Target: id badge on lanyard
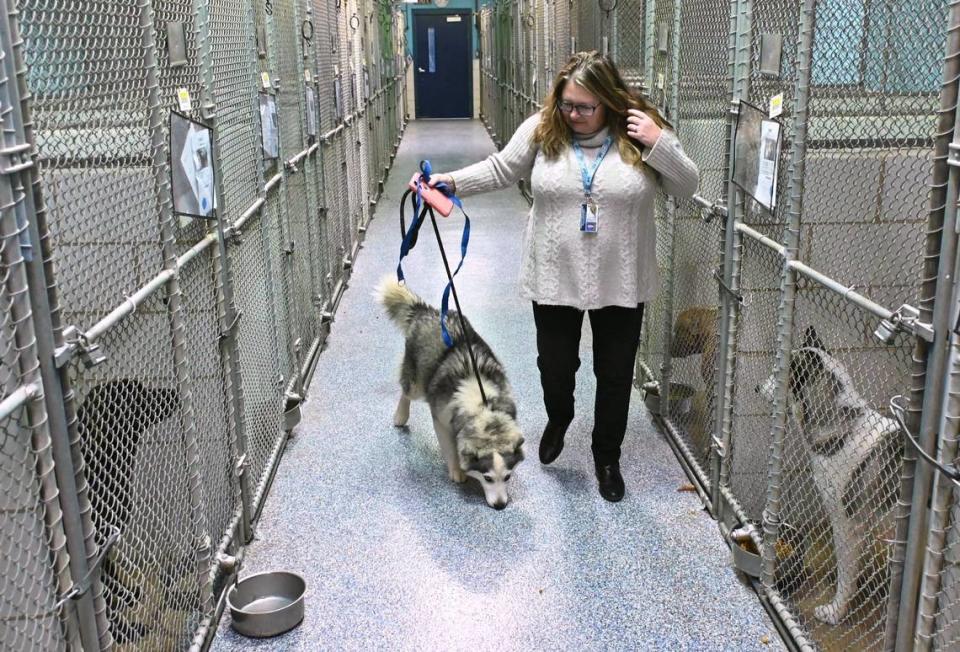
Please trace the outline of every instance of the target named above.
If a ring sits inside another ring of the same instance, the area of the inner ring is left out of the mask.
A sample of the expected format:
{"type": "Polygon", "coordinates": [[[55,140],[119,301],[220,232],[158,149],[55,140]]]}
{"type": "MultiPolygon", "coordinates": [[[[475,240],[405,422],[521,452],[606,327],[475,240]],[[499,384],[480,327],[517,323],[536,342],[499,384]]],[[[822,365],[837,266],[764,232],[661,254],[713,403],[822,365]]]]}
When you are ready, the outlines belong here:
{"type": "Polygon", "coordinates": [[[591,197],[586,197],[584,201],[581,205],[580,230],[585,233],[597,233],[599,222],[599,208],[591,197]]]}
{"type": "Polygon", "coordinates": [[[584,193],[584,199],[580,206],[580,231],[584,233],[595,234],[599,231],[599,208],[591,193],[591,189],[594,177],[599,166],[612,144],[612,137],[608,136],[604,142],[599,152],[591,170],[587,169],[580,144],[574,141],[573,147],[579,162],[584,193]]]}

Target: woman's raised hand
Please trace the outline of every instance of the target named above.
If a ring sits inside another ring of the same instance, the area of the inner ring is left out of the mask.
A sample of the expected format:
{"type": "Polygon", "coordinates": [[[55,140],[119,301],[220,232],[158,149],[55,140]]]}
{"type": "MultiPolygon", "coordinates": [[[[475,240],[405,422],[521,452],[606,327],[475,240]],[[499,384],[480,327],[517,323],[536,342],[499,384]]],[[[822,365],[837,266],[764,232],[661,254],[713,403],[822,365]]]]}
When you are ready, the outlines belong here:
{"type": "Polygon", "coordinates": [[[627,132],[630,137],[639,142],[647,148],[651,148],[656,143],[660,136],[662,130],[653,120],[649,115],[642,111],[635,109],[628,109],[627,132]]]}
{"type": "Polygon", "coordinates": [[[430,175],[429,185],[432,187],[436,187],[440,183],[444,183],[452,190],[456,189],[453,179],[450,175],[442,173],[434,173],[430,175]]]}

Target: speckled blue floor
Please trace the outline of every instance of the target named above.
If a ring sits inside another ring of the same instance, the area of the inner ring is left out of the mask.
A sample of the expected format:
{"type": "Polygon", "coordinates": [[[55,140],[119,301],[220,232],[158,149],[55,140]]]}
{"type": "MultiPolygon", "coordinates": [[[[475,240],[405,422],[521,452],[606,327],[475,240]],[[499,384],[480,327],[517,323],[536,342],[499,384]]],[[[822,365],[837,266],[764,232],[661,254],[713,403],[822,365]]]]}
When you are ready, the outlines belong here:
{"type": "MultiPolygon", "coordinates": [[[[430,157],[436,171],[450,170],[488,155],[494,149],[480,122],[411,122],[341,305],[326,350],[321,354],[302,419],[282,461],[242,574],[278,569],[298,572],[307,579],[306,616],[302,626],[278,638],[256,641],[233,633],[225,613],[212,650],[767,650],[784,648],[756,596],[735,579],[721,535],[694,494],[677,491],[687,481],[667,444],[652,425],[638,393],[634,397],[622,462],[628,493],[620,504],[607,503],[597,494],[589,446],[594,383],[591,371],[589,325],[585,326],[577,393],[578,417],[569,430],[565,451],[549,468],[537,461],[537,446],[545,418],[541,402],[531,307],[517,296],[519,239],[527,208],[515,188],[466,200],[472,223],[470,250],[457,284],[465,313],[505,364],[518,401],[519,421],[527,437],[527,457],[512,478],[512,502],[503,512],[490,509],[473,479],[461,488],[448,480],[425,403],[413,404],[408,431],[391,426],[398,395],[397,370],[403,340],[371,298],[378,279],[395,269],[399,242],[397,205],[405,183],[422,157],[430,157]]],[[[404,267],[410,288],[437,305],[445,280],[434,237],[426,228],[404,267]]],[[[447,251],[457,257],[462,217],[454,215],[442,225],[447,251]]]]}

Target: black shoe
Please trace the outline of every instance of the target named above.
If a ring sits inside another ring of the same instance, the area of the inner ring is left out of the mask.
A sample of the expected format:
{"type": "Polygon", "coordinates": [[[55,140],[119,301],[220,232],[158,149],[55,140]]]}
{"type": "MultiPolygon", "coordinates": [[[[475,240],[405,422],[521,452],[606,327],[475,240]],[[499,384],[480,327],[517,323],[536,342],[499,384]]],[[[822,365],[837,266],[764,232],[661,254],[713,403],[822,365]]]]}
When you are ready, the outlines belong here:
{"type": "Polygon", "coordinates": [[[599,491],[600,495],[606,500],[612,502],[618,502],[624,497],[625,487],[623,479],[620,471],[618,461],[610,464],[595,463],[596,476],[598,481],[599,491]]]}
{"type": "Polygon", "coordinates": [[[542,435],[539,446],[539,458],[542,464],[547,465],[553,462],[563,450],[564,440],[564,435],[568,425],[559,426],[549,421],[542,435]]]}

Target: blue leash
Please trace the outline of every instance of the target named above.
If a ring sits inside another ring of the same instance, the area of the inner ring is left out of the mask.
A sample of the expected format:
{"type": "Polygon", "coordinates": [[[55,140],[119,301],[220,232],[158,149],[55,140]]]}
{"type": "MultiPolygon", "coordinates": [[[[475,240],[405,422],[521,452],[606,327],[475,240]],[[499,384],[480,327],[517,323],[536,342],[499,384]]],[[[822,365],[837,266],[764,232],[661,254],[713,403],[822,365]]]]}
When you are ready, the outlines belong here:
{"type": "MultiPolygon", "coordinates": [[[[455,270],[451,273],[450,268],[432,206],[423,201],[421,187],[417,182],[417,191],[407,190],[401,199],[400,206],[400,216],[402,240],[397,270],[398,281],[403,283],[405,279],[402,269],[402,261],[416,244],[420,229],[428,212],[439,247],[448,280],[442,296],[440,315],[440,322],[443,340],[448,348],[453,346],[454,342],[447,329],[447,321],[449,297],[452,293],[463,333],[467,337],[467,329],[453,279],[462,267],[467,251],[470,234],[470,220],[463,208],[461,201],[446,184],[442,183],[436,185],[463,213],[465,221],[460,244],[461,258],[455,270]],[[409,229],[405,228],[404,205],[409,195],[414,209],[414,216],[409,229]]],[[[472,346],[467,346],[468,351],[484,404],[487,400],[479,374],[472,346]]],[[[432,170],[429,160],[423,160],[420,165],[423,180],[428,184],[432,170]]]]}

